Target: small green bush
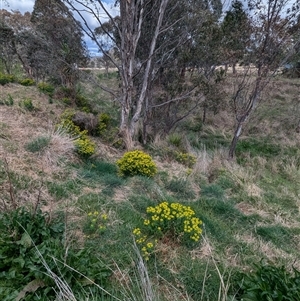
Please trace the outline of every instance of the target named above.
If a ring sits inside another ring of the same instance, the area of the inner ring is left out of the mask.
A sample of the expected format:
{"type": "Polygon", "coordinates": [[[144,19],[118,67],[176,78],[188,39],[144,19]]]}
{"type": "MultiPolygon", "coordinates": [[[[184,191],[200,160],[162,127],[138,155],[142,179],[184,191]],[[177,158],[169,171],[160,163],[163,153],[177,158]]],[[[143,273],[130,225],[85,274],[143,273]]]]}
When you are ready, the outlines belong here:
{"type": "Polygon", "coordinates": [[[35,81],[34,80],[29,78],[26,78],[21,80],[20,79],[19,83],[24,86],[31,86],[35,85],[35,81]]]}
{"type": "Polygon", "coordinates": [[[117,166],[118,164],[120,174],[125,176],[129,176],[140,175],[150,177],[154,176],[157,172],[157,168],[155,163],[152,159],[151,156],[139,150],[134,150],[136,151],[130,151],[125,153],[121,159],[117,160],[117,166]]]}
{"type": "Polygon", "coordinates": [[[176,147],[178,147],[182,146],[182,136],[180,134],[174,133],[168,136],[168,142],[172,145],[176,147]]]}
{"type": "Polygon", "coordinates": [[[3,85],[7,84],[8,83],[14,82],[15,80],[14,76],[12,75],[0,73],[0,84],[3,85]]]}
{"type": "Polygon", "coordinates": [[[51,84],[44,82],[40,82],[42,83],[39,83],[37,87],[38,87],[39,91],[50,96],[51,97],[52,97],[55,89],[51,84]]]}

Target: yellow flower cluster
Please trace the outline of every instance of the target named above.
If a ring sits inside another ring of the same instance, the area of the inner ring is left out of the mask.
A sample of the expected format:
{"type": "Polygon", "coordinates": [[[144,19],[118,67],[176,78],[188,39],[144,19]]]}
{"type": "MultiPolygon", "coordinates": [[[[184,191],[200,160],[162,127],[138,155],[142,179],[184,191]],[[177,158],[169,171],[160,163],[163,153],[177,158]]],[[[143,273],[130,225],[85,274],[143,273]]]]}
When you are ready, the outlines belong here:
{"type": "Polygon", "coordinates": [[[163,202],[154,207],[150,206],[146,210],[148,218],[144,219],[143,226],[143,230],[139,228],[134,228],[133,233],[136,238],[136,242],[140,245],[143,256],[148,260],[155,246],[156,241],[153,242],[148,240],[153,236],[160,237],[171,234],[175,238],[187,242],[198,242],[201,236],[202,230],[201,228],[202,222],[199,218],[195,216],[195,212],[190,206],[186,206],[179,203],[173,203],[163,202]]]}
{"type": "Polygon", "coordinates": [[[77,153],[82,156],[85,157],[89,157],[95,153],[95,144],[87,137],[82,137],[84,138],[80,138],[76,139],[74,143],[75,143],[77,153]]]}
{"type": "Polygon", "coordinates": [[[139,228],[135,228],[133,231],[134,236],[136,237],[136,241],[139,246],[140,244],[142,255],[146,261],[150,259],[149,258],[154,249],[155,243],[158,241],[156,240],[153,241],[148,239],[147,235],[142,234],[141,229],[139,228]]]}
{"type": "Polygon", "coordinates": [[[89,212],[87,215],[86,232],[88,232],[88,234],[98,234],[102,232],[106,229],[106,225],[108,217],[106,213],[95,211],[93,212],[89,212]]]}
{"type": "Polygon", "coordinates": [[[155,175],[157,171],[157,169],[156,165],[152,159],[151,156],[139,150],[135,150],[135,151],[126,152],[121,159],[117,160],[117,166],[118,164],[120,174],[125,176],[140,175],[151,177],[155,175]]]}
{"type": "Polygon", "coordinates": [[[201,226],[202,222],[199,218],[195,217],[195,213],[190,206],[186,206],[179,203],[173,203],[163,202],[158,205],[154,207],[148,207],[146,212],[150,215],[149,219],[144,220],[144,225],[150,227],[159,231],[170,231],[177,235],[184,234],[188,234],[188,237],[194,241],[198,241],[202,232],[201,226]]]}
{"type": "Polygon", "coordinates": [[[194,155],[187,153],[180,152],[176,152],[176,161],[185,165],[190,168],[192,168],[195,164],[197,159],[196,158],[194,155]]]}
{"type": "Polygon", "coordinates": [[[60,122],[59,126],[63,127],[72,137],[76,137],[77,138],[74,142],[76,149],[77,152],[80,156],[85,157],[89,157],[93,154],[95,153],[95,145],[88,137],[88,132],[85,130],[80,130],[80,128],[73,123],[72,118],[75,113],[74,111],[70,111],[68,110],[63,113],[61,122],[60,122]]]}

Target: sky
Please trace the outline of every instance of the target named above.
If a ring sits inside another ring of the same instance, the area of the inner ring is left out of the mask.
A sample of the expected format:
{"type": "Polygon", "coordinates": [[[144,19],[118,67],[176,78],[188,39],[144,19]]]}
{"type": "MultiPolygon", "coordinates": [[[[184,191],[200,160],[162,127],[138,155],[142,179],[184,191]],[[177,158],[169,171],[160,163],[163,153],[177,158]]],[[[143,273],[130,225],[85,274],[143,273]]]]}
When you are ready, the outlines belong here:
{"type": "MultiPolygon", "coordinates": [[[[0,0],[0,8],[2,8],[8,10],[18,10],[22,13],[28,12],[32,12],[34,6],[35,0],[0,0]]],[[[94,56],[99,55],[97,46],[88,38],[90,37],[85,36],[84,39],[90,52],[91,56],[94,56]]],[[[111,14],[115,16],[117,13],[117,9],[113,7],[112,2],[110,0],[106,1],[103,1],[105,4],[108,10],[111,14]]],[[[92,28],[94,28],[99,25],[98,24],[96,20],[86,15],[88,22],[92,28]]]]}

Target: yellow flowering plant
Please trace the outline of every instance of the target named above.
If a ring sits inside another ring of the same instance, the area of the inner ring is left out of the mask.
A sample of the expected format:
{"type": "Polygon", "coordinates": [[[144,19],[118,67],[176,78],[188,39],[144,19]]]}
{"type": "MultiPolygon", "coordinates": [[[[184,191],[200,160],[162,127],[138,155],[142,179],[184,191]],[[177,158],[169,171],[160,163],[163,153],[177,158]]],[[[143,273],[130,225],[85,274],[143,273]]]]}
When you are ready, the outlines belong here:
{"type": "Polygon", "coordinates": [[[177,162],[178,162],[190,168],[192,168],[195,164],[197,160],[197,159],[193,154],[180,152],[176,152],[175,158],[177,162]]]}
{"type": "Polygon", "coordinates": [[[169,203],[165,201],[155,206],[151,206],[146,209],[147,215],[143,222],[143,228],[135,228],[133,231],[136,241],[140,248],[145,259],[148,260],[154,249],[157,239],[167,236],[171,239],[186,244],[195,243],[199,241],[201,236],[202,230],[201,226],[202,222],[195,214],[194,210],[190,206],[186,206],[179,203],[169,203]]]}
{"type": "Polygon", "coordinates": [[[61,118],[61,122],[57,125],[65,129],[72,137],[76,137],[76,140],[74,142],[76,148],[76,152],[82,157],[89,157],[94,154],[96,149],[95,144],[88,136],[88,131],[86,130],[81,130],[79,126],[75,125],[72,120],[73,115],[74,117],[75,111],[66,110],[62,115],[61,118]]]}
{"type": "Polygon", "coordinates": [[[133,150],[135,151],[130,151],[125,153],[122,158],[121,158],[116,162],[119,169],[119,171],[120,175],[125,176],[141,175],[145,176],[150,177],[154,176],[157,172],[157,168],[155,163],[152,159],[151,156],[140,150],[133,150]]]}
{"type": "Polygon", "coordinates": [[[86,222],[84,228],[84,232],[90,236],[91,235],[97,235],[103,233],[106,229],[107,224],[108,220],[108,217],[106,213],[98,211],[88,212],[86,222]]]}

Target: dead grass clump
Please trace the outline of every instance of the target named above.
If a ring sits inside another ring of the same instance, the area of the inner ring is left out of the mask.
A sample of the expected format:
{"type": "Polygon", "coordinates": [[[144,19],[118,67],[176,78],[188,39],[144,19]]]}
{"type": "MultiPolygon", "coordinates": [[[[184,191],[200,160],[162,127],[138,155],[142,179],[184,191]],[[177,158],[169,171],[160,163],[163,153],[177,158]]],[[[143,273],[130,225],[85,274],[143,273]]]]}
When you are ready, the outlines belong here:
{"type": "Polygon", "coordinates": [[[203,150],[198,152],[197,155],[197,159],[196,163],[193,168],[192,174],[198,174],[200,173],[205,174],[207,173],[212,162],[212,160],[211,156],[207,151],[205,148],[203,150]]]}
{"type": "Polygon", "coordinates": [[[57,171],[65,164],[69,161],[74,161],[78,160],[74,152],[75,148],[74,141],[75,139],[71,137],[61,128],[57,128],[54,132],[50,134],[50,144],[40,157],[39,160],[43,167],[45,172],[50,174],[57,171]]]}

